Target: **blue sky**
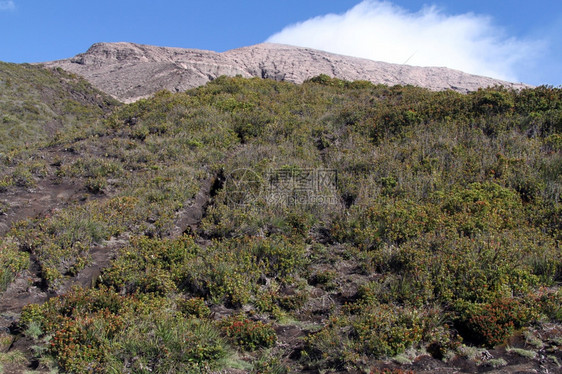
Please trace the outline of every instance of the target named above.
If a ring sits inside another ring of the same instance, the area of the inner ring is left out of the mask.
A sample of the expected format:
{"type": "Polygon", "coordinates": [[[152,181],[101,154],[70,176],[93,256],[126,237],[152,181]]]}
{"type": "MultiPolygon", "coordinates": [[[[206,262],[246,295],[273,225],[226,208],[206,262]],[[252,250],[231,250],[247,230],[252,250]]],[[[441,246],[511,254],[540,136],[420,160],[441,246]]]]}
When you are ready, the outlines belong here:
{"type": "Polygon", "coordinates": [[[69,0],[0,0],[0,60],[12,62],[36,62],[67,58],[83,52],[94,42],[130,41],[138,43],[220,51],[270,41],[305,46],[384,61],[424,66],[446,66],[474,73],[534,84],[562,85],[562,2],[558,0],[441,0],[429,1],[395,0],[384,2],[376,0],[248,0],[243,2],[191,0],[103,0],[91,1],[69,0]]]}

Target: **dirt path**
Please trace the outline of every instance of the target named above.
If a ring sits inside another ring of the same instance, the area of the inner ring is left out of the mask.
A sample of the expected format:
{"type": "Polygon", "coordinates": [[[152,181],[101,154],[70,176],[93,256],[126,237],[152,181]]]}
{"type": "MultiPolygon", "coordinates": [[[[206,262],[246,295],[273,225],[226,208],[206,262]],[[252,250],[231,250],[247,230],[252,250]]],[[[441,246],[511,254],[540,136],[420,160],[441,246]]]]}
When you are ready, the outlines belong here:
{"type": "Polygon", "coordinates": [[[104,268],[110,265],[119,249],[127,245],[129,241],[123,238],[112,238],[110,240],[104,241],[101,245],[97,245],[91,248],[89,253],[91,258],[89,264],[76,275],[74,277],[66,278],[56,290],[56,295],[61,295],[69,291],[74,286],[80,286],[84,288],[92,287],[100,275],[104,268]]]}
{"type": "Polygon", "coordinates": [[[169,235],[172,239],[181,236],[183,233],[196,232],[198,226],[204,215],[205,209],[209,202],[211,193],[211,188],[214,182],[214,176],[203,181],[200,189],[195,198],[185,204],[186,208],[181,210],[176,213],[176,218],[175,227],[169,235]]]}
{"type": "Polygon", "coordinates": [[[68,183],[62,183],[58,184],[50,179],[45,179],[38,182],[35,188],[29,189],[19,188],[13,191],[0,194],[0,203],[6,207],[6,212],[0,215],[0,236],[5,235],[13,224],[18,221],[28,218],[35,218],[43,215],[52,210],[83,199],[85,191],[83,187],[68,183]]]}
{"type": "MultiPolygon", "coordinates": [[[[222,171],[202,181],[201,187],[195,198],[185,203],[186,208],[181,210],[176,213],[176,218],[175,227],[170,234],[169,237],[176,238],[185,233],[192,234],[197,233],[200,224],[205,215],[206,211],[217,191],[221,189],[224,182],[224,176],[222,171]]],[[[204,244],[205,240],[201,238],[202,244],[204,244]]]]}

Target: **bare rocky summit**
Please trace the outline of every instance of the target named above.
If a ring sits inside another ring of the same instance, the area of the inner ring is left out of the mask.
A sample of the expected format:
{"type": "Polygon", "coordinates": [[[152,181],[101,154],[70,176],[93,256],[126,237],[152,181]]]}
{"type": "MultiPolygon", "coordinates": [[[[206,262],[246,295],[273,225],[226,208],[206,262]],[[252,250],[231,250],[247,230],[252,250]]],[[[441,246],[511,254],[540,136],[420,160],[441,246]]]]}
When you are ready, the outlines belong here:
{"type": "Polygon", "coordinates": [[[443,90],[450,89],[462,92],[467,92],[490,86],[500,85],[518,89],[526,86],[490,78],[468,74],[460,71],[441,67],[419,67],[387,63],[340,55],[307,48],[267,43],[232,50],[221,53],[203,50],[151,46],[122,42],[118,43],[96,43],[85,52],[69,59],[43,63],[48,67],[59,67],[70,72],[83,76],[97,88],[124,102],[131,102],[151,95],[159,90],[181,91],[200,86],[222,75],[267,78],[297,83],[301,83],[309,78],[323,74],[349,81],[360,80],[367,80],[376,84],[421,86],[433,90],[443,90]]]}

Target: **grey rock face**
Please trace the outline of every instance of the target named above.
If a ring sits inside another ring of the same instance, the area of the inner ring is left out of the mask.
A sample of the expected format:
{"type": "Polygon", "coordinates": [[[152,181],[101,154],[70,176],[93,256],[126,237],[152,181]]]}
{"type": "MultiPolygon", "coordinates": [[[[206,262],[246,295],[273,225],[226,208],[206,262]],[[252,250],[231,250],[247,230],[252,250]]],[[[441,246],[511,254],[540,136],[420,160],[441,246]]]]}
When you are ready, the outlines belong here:
{"type": "Polygon", "coordinates": [[[69,59],[43,63],[48,67],[60,67],[70,72],[83,76],[97,88],[124,102],[132,102],[151,95],[161,89],[177,92],[200,86],[222,75],[266,78],[297,83],[301,83],[307,79],[323,74],[349,81],[360,80],[367,80],[376,84],[421,86],[433,90],[443,90],[450,89],[462,92],[467,92],[490,86],[499,85],[518,89],[527,86],[486,77],[473,75],[442,67],[421,67],[393,64],[334,54],[313,49],[268,43],[236,49],[220,53],[204,50],[160,47],[121,42],[121,43],[96,43],[86,52],[69,59]]]}

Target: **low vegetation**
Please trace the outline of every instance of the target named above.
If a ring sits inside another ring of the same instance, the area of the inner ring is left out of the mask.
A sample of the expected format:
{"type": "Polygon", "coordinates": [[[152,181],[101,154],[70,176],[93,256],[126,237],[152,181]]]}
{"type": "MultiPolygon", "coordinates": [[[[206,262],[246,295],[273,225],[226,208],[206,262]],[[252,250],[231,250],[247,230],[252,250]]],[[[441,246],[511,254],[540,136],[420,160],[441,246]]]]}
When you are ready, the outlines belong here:
{"type": "MultiPolygon", "coordinates": [[[[562,89],[541,87],[516,92],[497,87],[470,93],[434,92],[414,87],[372,85],[367,82],[346,82],[322,76],[298,85],[267,80],[222,77],[204,86],[184,93],[161,92],[149,99],[116,107],[104,118],[101,109],[86,114],[100,119],[92,126],[80,117],[74,117],[82,124],[43,143],[31,159],[28,150],[12,148],[9,158],[1,158],[0,198],[28,190],[39,184],[78,186],[82,197],[43,214],[16,222],[0,240],[0,285],[4,289],[22,272],[31,271],[30,258],[38,268],[46,290],[58,292],[60,286],[92,264],[91,251],[116,240],[123,243],[89,290],[78,288],[24,308],[18,323],[51,360],[64,372],[197,372],[233,368],[262,373],[308,370],[369,370],[373,372],[399,372],[379,365],[382,359],[408,363],[423,352],[441,360],[462,356],[469,346],[487,348],[506,344],[514,337],[546,324],[562,329],[562,291],[561,213],[562,169],[562,89]],[[199,193],[207,196],[200,215],[178,232],[182,214],[195,206],[199,193]],[[322,185],[298,184],[318,180],[324,175],[322,185]],[[291,337],[282,331],[299,331],[291,337]]],[[[26,112],[18,121],[36,124],[26,112]]],[[[508,364],[502,358],[489,364],[498,367],[508,364]]],[[[553,338],[540,346],[554,348],[553,338]]],[[[33,135],[26,141],[35,142],[43,137],[33,135]]]]}
{"type": "Polygon", "coordinates": [[[13,64],[0,62],[0,156],[0,160],[10,157],[10,152],[23,147],[32,147],[38,141],[45,141],[67,132],[84,131],[87,127],[117,106],[118,102],[107,95],[96,90],[83,79],[59,69],[48,70],[37,66],[26,64],[13,64]]]}

